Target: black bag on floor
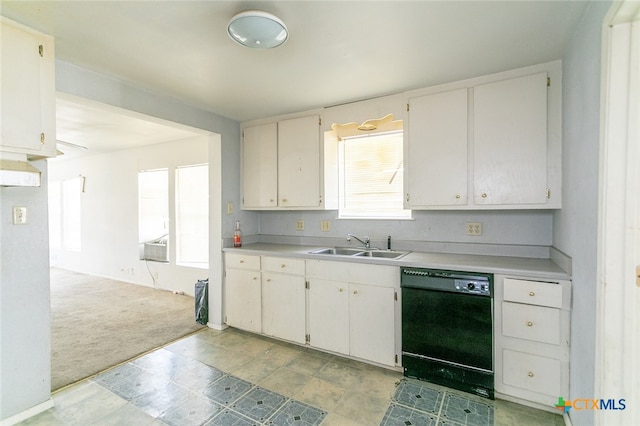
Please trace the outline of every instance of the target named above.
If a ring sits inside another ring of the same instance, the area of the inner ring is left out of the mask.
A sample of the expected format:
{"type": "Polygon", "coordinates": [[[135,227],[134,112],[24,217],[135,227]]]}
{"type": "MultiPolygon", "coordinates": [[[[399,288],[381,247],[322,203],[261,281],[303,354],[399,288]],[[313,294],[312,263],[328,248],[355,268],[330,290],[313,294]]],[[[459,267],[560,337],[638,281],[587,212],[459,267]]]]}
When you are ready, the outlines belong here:
{"type": "Polygon", "coordinates": [[[208,279],[203,280],[198,280],[195,286],[195,321],[201,324],[206,325],[208,321],[208,279]]]}

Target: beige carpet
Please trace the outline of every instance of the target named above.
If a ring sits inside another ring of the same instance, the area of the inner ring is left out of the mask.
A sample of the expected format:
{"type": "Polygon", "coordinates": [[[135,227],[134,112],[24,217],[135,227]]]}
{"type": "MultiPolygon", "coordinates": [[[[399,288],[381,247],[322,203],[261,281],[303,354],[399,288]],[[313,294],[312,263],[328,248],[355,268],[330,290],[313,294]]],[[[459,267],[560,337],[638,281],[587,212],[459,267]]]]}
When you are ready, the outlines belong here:
{"type": "Polygon", "coordinates": [[[52,390],[58,389],[180,338],[204,327],[196,322],[193,297],[83,274],[51,268],[51,336],[52,354],[51,358],[52,390]]]}

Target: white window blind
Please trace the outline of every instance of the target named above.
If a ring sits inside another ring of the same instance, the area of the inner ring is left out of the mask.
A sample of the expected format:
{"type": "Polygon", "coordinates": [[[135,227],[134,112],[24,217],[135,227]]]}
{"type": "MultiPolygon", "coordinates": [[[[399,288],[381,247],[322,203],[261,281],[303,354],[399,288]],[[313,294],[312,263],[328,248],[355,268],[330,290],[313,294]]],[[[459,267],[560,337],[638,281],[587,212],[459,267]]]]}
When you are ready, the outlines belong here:
{"type": "Polygon", "coordinates": [[[403,210],[403,136],[402,131],[349,138],[343,138],[340,143],[340,210],[339,215],[343,218],[411,218],[411,210],[403,210]]]}

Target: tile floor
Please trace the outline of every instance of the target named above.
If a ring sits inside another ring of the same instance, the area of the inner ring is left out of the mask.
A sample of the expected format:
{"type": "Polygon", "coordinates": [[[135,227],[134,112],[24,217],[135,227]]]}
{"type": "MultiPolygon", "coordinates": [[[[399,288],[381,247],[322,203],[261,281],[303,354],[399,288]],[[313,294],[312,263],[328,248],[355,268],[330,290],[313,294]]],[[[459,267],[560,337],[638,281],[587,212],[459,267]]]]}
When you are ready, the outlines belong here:
{"type": "Polygon", "coordinates": [[[503,401],[492,401],[424,382],[404,379],[400,373],[232,329],[221,331],[206,329],[102,373],[56,392],[53,396],[55,407],[22,423],[22,425],[180,425],[308,425],[339,426],[360,425],[564,425],[561,416],[503,401]]]}

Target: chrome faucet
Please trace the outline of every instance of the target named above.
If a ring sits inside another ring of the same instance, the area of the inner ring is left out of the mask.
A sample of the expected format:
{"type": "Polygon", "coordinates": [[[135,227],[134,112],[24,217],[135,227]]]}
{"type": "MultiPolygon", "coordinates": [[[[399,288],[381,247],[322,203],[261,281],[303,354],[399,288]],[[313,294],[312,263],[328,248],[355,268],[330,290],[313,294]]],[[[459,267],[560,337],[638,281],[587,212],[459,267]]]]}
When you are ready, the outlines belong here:
{"type": "Polygon", "coordinates": [[[352,234],[348,234],[346,239],[350,242],[351,240],[351,238],[353,238],[362,243],[366,249],[370,249],[371,248],[370,241],[369,237],[367,236],[364,237],[364,240],[352,234]]]}

